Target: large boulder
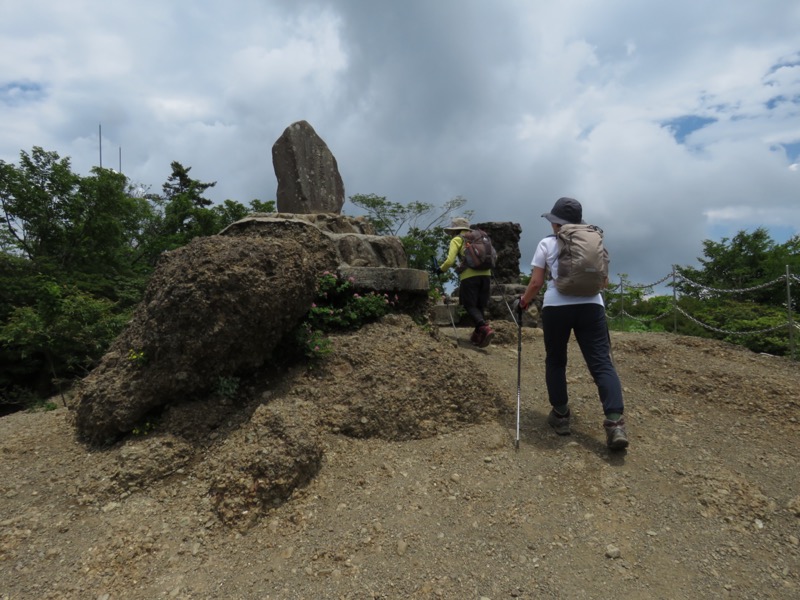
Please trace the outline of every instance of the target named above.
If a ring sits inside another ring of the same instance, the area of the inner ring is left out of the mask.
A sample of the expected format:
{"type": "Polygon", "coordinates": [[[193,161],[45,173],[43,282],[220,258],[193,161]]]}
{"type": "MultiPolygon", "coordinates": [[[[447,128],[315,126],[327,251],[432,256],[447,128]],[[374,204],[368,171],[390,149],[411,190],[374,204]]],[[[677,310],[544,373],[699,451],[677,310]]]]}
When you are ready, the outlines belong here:
{"type": "MultiPolygon", "coordinates": [[[[84,503],[101,503],[118,499],[122,493],[158,486],[178,470],[200,487],[191,492],[226,525],[245,530],[292,496],[294,490],[307,484],[323,468],[328,435],[341,435],[357,438],[376,438],[398,442],[445,434],[497,418],[506,410],[503,393],[480,366],[436,330],[425,330],[408,316],[392,314],[358,330],[331,334],[332,352],[309,369],[302,366],[275,371],[256,372],[232,397],[176,398],[152,422],[147,435],[131,435],[107,450],[116,460],[94,463],[75,484],[84,503]]],[[[517,328],[499,323],[496,339],[517,345],[517,328]]]]}
{"type": "Polygon", "coordinates": [[[326,144],[309,123],[303,120],[288,126],[272,147],[273,166],[278,183],[277,192],[277,207],[280,212],[295,213],[340,213],[345,199],[344,184],[338,169],[337,161],[326,144]]]}
{"type": "Polygon", "coordinates": [[[148,412],[172,402],[207,393],[225,381],[266,364],[283,335],[294,327],[307,312],[313,300],[317,275],[336,266],[335,253],[329,240],[311,226],[302,239],[214,236],[195,239],[186,246],[164,255],[150,280],[143,300],[126,329],[115,341],[96,369],[82,382],[76,398],[74,417],[79,436],[92,443],[104,443],[133,430],[148,412]]]}

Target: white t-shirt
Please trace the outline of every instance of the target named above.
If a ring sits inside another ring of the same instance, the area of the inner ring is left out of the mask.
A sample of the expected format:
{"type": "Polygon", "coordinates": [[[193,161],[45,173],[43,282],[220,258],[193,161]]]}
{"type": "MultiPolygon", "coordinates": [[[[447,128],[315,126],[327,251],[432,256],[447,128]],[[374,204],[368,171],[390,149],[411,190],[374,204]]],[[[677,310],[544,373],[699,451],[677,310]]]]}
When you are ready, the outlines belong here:
{"type": "MultiPolygon", "coordinates": [[[[558,278],[558,242],[555,235],[545,237],[540,241],[534,254],[531,265],[547,270],[549,268],[553,280],[558,278]]],[[[594,304],[604,305],[602,294],[599,293],[593,296],[573,296],[561,294],[553,283],[546,280],[547,286],[543,301],[543,307],[593,303],[594,304]]]]}

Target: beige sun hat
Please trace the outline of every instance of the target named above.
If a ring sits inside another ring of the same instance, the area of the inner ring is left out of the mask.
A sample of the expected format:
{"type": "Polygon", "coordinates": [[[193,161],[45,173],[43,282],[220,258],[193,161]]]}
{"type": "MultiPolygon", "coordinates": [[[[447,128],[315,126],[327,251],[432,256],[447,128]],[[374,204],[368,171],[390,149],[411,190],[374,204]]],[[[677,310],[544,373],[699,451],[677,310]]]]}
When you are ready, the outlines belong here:
{"type": "Polygon", "coordinates": [[[463,230],[471,229],[471,227],[468,219],[461,217],[457,217],[452,219],[450,227],[445,227],[444,230],[450,232],[459,232],[463,230]]]}

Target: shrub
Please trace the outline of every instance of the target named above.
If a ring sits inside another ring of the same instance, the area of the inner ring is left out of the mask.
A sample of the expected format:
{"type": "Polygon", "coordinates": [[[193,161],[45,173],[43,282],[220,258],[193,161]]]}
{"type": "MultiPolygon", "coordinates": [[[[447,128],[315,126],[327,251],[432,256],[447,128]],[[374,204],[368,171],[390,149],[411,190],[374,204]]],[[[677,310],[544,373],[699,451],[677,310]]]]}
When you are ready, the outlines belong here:
{"type": "Polygon", "coordinates": [[[295,340],[307,358],[318,359],[330,354],[332,350],[330,341],[325,334],[333,331],[356,330],[368,323],[376,320],[392,311],[398,302],[397,296],[390,297],[389,294],[380,294],[373,292],[362,294],[355,291],[352,278],[343,278],[334,273],[325,272],[318,278],[315,299],[306,318],[295,331],[295,340]]]}
{"type": "Polygon", "coordinates": [[[318,279],[315,300],[306,320],[313,330],[328,332],[338,330],[357,329],[367,323],[378,319],[391,311],[397,302],[397,297],[390,298],[388,294],[379,294],[372,292],[365,294],[360,294],[354,291],[352,278],[348,279],[342,278],[334,273],[326,272],[318,279]]]}

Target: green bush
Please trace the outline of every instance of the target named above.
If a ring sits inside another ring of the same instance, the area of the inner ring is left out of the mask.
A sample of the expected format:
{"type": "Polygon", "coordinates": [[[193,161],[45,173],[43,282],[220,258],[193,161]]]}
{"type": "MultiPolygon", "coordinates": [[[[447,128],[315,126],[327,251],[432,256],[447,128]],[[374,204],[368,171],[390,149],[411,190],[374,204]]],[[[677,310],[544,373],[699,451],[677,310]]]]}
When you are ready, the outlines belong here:
{"type": "Polygon", "coordinates": [[[295,342],[305,356],[312,360],[321,359],[328,355],[332,352],[332,345],[330,340],[321,330],[314,330],[308,322],[305,322],[295,329],[295,342]]]}
{"type": "Polygon", "coordinates": [[[348,279],[341,277],[335,273],[325,272],[318,278],[314,302],[305,319],[295,330],[294,339],[305,356],[312,359],[322,358],[332,351],[331,343],[325,334],[333,331],[356,330],[368,323],[376,320],[392,311],[398,302],[397,296],[390,297],[389,294],[380,294],[373,292],[362,294],[355,291],[352,278],[348,279]]]}
{"type": "Polygon", "coordinates": [[[50,382],[46,388],[41,385],[35,388],[38,396],[46,397],[56,391],[58,380],[70,380],[85,375],[95,366],[111,342],[123,328],[129,317],[128,312],[118,312],[115,303],[86,294],[73,286],[63,285],[43,277],[38,283],[38,296],[34,304],[15,306],[0,325],[0,359],[4,373],[0,378],[0,396],[8,396],[16,386],[34,389],[33,382],[50,382]],[[13,377],[6,378],[6,373],[13,373],[13,377]]]}
{"type": "Polygon", "coordinates": [[[335,273],[325,272],[318,280],[315,298],[306,320],[313,330],[328,332],[338,330],[355,330],[367,323],[378,319],[391,311],[397,302],[397,297],[390,298],[388,294],[379,294],[372,292],[363,295],[354,291],[352,278],[348,279],[342,278],[335,273]]]}

